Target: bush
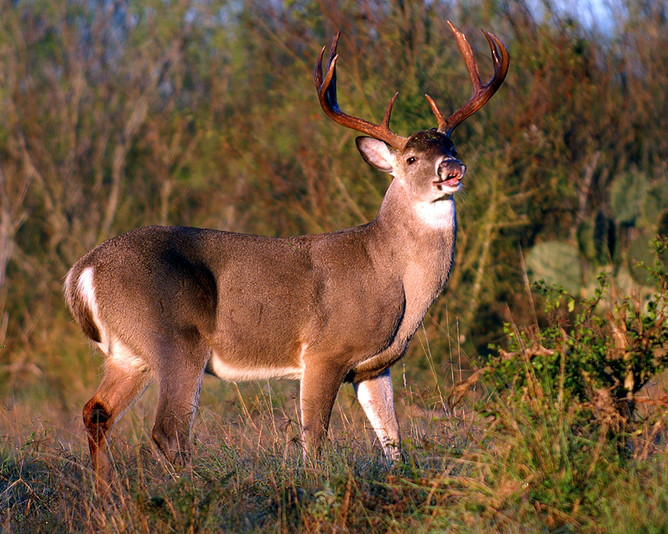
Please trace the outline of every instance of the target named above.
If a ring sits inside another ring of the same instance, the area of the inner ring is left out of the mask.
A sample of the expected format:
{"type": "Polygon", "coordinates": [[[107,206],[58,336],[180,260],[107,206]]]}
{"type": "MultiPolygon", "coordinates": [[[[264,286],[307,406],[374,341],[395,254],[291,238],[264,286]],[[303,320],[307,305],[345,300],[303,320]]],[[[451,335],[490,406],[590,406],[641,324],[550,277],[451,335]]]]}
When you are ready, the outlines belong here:
{"type": "MultiPolygon", "coordinates": [[[[492,346],[493,355],[488,365],[454,390],[459,396],[480,377],[484,378],[490,394],[478,403],[477,409],[489,422],[481,452],[475,458],[474,478],[482,477],[484,490],[467,490],[461,504],[495,525],[500,516],[530,528],[527,519],[561,532],[603,532],[601,520],[610,523],[611,511],[621,506],[634,516],[649,514],[646,523],[656,525],[657,510],[654,504],[624,503],[618,494],[603,489],[638,484],[641,472],[647,472],[647,477],[658,477],[662,463],[661,433],[665,425],[665,414],[657,412],[640,417],[636,405],[642,401],[639,391],[668,364],[668,273],[665,260],[668,238],[654,241],[655,260],[653,266],[643,266],[655,282],[654,292],[648,300],[621,295],[610,285],[608,274],[601,274],[595,296],[589,299],[576,299],[562,288],[536,283],[533,288],[543,297],[547,316],[545,324],[522,329],[513,324],[506,324],[507,346],[492,346]],[[652,463],[645,465],[650,453],[654,453],[652,463]]],[[[620,532],[631,525],[628,520],[615,526],[620,532]]],[[[661,502],[665,495],[661,494],[654,501],[661,502]]]]}
{"type": "Polygon", "coordinates": [[[655,284],[656,291],[645,301],[633,296],[619,295],[609,283],[607,273],[601,273],[598,278],[599,285],[591,299],[580,299],[572,296],[560,287],[549,286],[542,282],[534,283],[534,289],[545,298],[545,309],[549,321],[546,326],[520,330],[513,325],[505,325],[509,348],[493,347],[497,354],[491,361],[486,373],[494,387],[504,396],[524,396],[529,389],[540,387],[552,398],[579,403],[586,408],[587,415],[614,419],[628,426],[634,413],[638,394],[651,378],[666,368],[668,357],[668,274],[664,257],[668,248],[668,238],[661,237],[653,242],[655,259],[652,266],[641,264],[655,284]]]}

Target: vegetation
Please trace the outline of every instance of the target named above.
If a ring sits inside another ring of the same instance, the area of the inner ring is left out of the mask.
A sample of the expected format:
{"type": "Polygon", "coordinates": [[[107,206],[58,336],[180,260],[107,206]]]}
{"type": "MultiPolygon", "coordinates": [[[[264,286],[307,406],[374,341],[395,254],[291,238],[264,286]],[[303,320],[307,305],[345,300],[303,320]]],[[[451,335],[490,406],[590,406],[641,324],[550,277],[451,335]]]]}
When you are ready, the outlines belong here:
{"type": "Polygon", "coordinates": [[[311,2],[307,0],[220,2],[0,0],[0,380],[0,524],[8,532],[404,532],[666,532],[667,482],[666,401],[659,374],[666,365],[666,239],[668,224],[668,9],[662,2],[609,1],[609,24],[598,26],[583,12],[558,8],[547,0],[531,7],[524,0],[311,2]],[[62,299],[61,281],[72,262],[101,240],[146,223],[185,224],[273,235],[328,231],[366,222],[374,216],[389,180],[367,166],[354,150],[353,135],[328,121],[319,109],[311,77],[314,58],[336,29],[342,29],[339,98],[344,109],[378,121],[389,95],[400,90],[392,127],[403,135],[435,124],[422,93],[432,94],[444,110],[458,108],[470,93],[470,82],[445,20],[451,19],[469,36],[485,78],[490,72],[486,46],[477,28],[490,29],[504,40],[512,55],[508,79],[492,101],[456,131],[454,140],[468,168],[467,189],[458,201],[460,230],[455,268],[445,294],[432,309],[395,378],[407,461],[392,468],[384,465],[350,390],[340,393],[332,432],[333,446],[315,465],[303,465],[297,443],[296,389],[291,384],[225,384],[207,380],[196,426],[194,464],[181,469],[166,465],[150,450],[151,390],[113,434],[118,479],[111,500],[101,504],[94,495],[79,410],[96,385],[99,361],[69,318],[62,299]]]}
{"type": "Polygon", "coordinates": [[[498,347],[499,356],[493,358],[490,367],[484,371],[493,379],[496,390],[509,390],[519,393],[534,386],[536,380],[544,379],[551,384],[559,384],[559,396],[567,395],[567,400],[582,402],[594,397],[608,404],[606,417],[614,413],[618,421],[630,420],[634,413],[636,396],[648,382],[666,367],[668,360],[668,238],[663,237],[655,242],[656,258],[653,267],[644,266],[647,273],[654,278],[659,290],[652,293],[646,301],[639,298],[620,295],[618,290],[612,290],[616,297],[605,293],[609,288],[606,272],[599,276],[599,287],[592,298],[579,302],[560,288],[547,287],[541,282],[535,287],[547,297],[546,310],[550,312],[550,322],[537,332],[530,330],[521,332],[507,325],[507,339],[510,352],[498,347]]]}

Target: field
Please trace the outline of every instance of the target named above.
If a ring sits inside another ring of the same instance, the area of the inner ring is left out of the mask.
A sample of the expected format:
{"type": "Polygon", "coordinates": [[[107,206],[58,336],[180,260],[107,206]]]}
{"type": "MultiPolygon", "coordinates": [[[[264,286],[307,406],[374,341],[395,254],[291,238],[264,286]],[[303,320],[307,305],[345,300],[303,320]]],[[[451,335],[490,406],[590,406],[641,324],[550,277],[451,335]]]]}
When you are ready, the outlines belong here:
{"type": "MultiPolygon", "coordinates": [[[[79,413],[34,414],[16,406],[3,412],[3,428],[10,429],[10,436],[3,436],[2,483],[3,522],[9,532],[283,532],[306,531],[385,532],[423,522],[444,499],[443,475],[463,469],[462,450],[480,439],[481,431],[473,416],[458,409],[455,416],[446,416],[442,408],[416,396],[435,394],[436,388],[398,388],[406,450],[406,463],[391,469],[384,461],[350,388],[340,392],[332,425],[332,442],[320,460],[304,465],[298,440],[299,432],[295,385],[287,384],[223,385],[213,379],[204,384],[201,407],[194,429],[195,444],[192,465],[176,468],[165,463],[153,449],[149,434],[156,392],[151,389],[115,431],[113,446],[117,477],[112,497],[101,504],[93,494],[93,483],[79,413]]],[[[431,520],[435,528],[440,519],[431,520]]]]}

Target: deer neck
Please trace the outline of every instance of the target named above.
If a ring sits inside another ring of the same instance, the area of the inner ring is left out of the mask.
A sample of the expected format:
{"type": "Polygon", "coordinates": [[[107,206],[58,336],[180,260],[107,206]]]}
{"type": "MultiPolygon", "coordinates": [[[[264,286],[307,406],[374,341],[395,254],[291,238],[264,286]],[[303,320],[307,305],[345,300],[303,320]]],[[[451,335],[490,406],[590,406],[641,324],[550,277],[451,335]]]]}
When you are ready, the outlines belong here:
{"type": "Polygon", "coordinates": [[[405,234],[421,241],[439,241],[446,237],[454,237],[456,230],[456,216],[454,198],[450,195],[436,201],[416,199],[411,193],[409,185],[395,178],[390,185],[382,202],[376,221],[383,229],[393,230],[401,235],[405,234]]]}
{"type": "Polygon", "coordinates": [[[401,284],[401,296],[404,305],[398,327],[392,343],[384,350],[355,369],[356,376],[361,377],[387,367],[403,355],[410,340],[419,326],[429,308],[441,293],[447,281],[454,259],[456,228],[455,206],[452,198],[440,200],[437,206],[428,206],[410,201],[403,184],[395,180],[388,189],[376,219],[368,226],[369,232],[366,247],[379,278],[386,280],[393,279],[401,284]]]}
{"type": "Polygon", "coordinates": [[[389,187],[373,225],[377,239],[382,243],[382,248],[386,261],[392,262],[394,267],[413,279],[408,281],[415,284],[417,277],[422,283],[422,289],[429,294],[433,292],[440,293],[447,280],[453,261],[457,226],[454,199],[450,196],[434,202],[415,201],[406,182],[395,179],[389,187]]]}

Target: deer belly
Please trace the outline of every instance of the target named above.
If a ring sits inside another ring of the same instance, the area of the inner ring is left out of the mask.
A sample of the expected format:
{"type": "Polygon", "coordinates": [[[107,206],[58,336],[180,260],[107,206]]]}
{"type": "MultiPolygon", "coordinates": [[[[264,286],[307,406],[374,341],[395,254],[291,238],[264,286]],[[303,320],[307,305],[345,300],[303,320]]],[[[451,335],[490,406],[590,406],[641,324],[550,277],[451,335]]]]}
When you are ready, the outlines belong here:
{"type": "Polygon", "coordinates": [[[250,362],[233,362],[225,360],[215,353],[213,353],[207,367],[207,372],[214,375],[223,380],[232,381],[250,381],[277,378],[300,380],[303,374],[303,369],[300,367],[292,367],[260,365],[250,362]]]}

